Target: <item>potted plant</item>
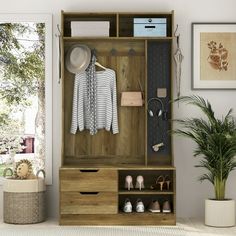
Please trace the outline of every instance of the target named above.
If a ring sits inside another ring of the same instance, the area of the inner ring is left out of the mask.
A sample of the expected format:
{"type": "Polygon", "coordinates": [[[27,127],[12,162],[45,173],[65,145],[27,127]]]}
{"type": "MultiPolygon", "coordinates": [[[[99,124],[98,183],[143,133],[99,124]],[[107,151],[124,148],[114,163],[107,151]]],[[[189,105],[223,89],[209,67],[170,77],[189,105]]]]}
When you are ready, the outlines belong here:
{"type": "Polygon", "coordinates": [[[210,103],[199,96],[183,96],[178,99],[178,101],[182,101],[200,108],[206,119],[200,118],[188,118],[175,120],[181,127],[173,131],[176,134],[187,137],[193,140],[197,145],[194,151],[194,156],[200,158],[199,165],[195,165],[205,169],[206,173],[200,176],[199,181],[208,180],[213,185],[215,192],[215,198],[205,200],[205,225],[220,227],[235,226],[235,200],[225,198],[225,189],[227,180],[230,173],[236,166],[236,161],[235,157],[236,153],[236,124],[232,114],[232,109],[223,117],[220,119],[216,118],[214,112],[210,103]]]}

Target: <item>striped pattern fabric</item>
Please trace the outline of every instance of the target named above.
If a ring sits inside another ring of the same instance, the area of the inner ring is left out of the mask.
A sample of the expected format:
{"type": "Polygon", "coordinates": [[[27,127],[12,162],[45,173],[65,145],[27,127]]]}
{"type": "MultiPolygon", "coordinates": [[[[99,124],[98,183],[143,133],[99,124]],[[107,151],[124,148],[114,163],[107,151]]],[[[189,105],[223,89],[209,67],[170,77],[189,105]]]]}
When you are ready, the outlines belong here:
{"type": "MultiPolygon", "coordinates": [[[[119,132],[118,126],[117,109],[117,102],[116,81],[116,77],[115,70],[107,69],[102,71],[96,71],[97,87],[97,93],[96,116],[96,123],[97,129],[101,129],[105,128],[108,132],[112,130],[113,135],[119,132]]],[[[75,134],[77,130],[82,131],[85,129],[90,129],[90,118],[88,110],[88,102],[86,76],[86,72],[80,72],[75,75],[73,100],[72,113],[71,133],[75,134]]]]}

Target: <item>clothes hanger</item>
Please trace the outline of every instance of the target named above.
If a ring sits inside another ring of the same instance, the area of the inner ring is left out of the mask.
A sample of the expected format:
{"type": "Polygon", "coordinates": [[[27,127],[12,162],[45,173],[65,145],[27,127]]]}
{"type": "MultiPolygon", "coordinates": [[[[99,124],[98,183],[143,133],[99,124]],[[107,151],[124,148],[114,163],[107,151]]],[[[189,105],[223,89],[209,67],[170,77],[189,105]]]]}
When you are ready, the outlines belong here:
{"type": "Polygon", "coordinates": [[[106,67],[105,67],[98,62],[95,62],[95,65],[105,70],[106,70],[106,67]]]}
{"type": "MultiPolygon", "coordinates": [[[[104,70],[106,70],[106,67],[105,67],[98,62],[97,61],[95,63],[95,65],[103,69],[104,70]]],[[[96,51],[96,49],[95,48],[91,50],[92,56],[93,54],[96,58],[96,59],[97,60],[96,54],[97,54],[96,51]]]]}

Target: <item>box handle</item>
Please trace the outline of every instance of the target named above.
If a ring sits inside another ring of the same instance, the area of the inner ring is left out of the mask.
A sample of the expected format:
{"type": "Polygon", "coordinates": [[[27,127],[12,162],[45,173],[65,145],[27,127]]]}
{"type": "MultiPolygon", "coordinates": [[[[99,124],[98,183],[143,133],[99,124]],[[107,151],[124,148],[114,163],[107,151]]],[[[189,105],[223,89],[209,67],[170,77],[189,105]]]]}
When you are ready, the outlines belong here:
{"type": "Polygon", "coordinates": [[[156,26],[145,26],[145,28],[156,28],[156,26]]]}
{"type": "Polygon", "coordinates": [[[81,195],[98,195],[100,193],[98,192],[80,192],[81,195]]]}
{"type": "Polygon", "coordinates": [[[92,169],[88,170],[80,170],[80,172],[98,172],[100,170],[98,169],[92,169]]]}

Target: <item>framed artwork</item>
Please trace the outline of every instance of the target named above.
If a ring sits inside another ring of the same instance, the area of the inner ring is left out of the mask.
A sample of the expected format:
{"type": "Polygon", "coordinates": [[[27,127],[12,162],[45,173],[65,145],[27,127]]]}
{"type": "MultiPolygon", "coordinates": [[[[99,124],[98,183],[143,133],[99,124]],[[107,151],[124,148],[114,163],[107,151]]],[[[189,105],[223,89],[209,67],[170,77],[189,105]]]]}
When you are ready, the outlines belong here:
{"type": "Polygon", "coordinates": [[[236,89],[236,23],[192,23],[192,89],[236,89]]]}

